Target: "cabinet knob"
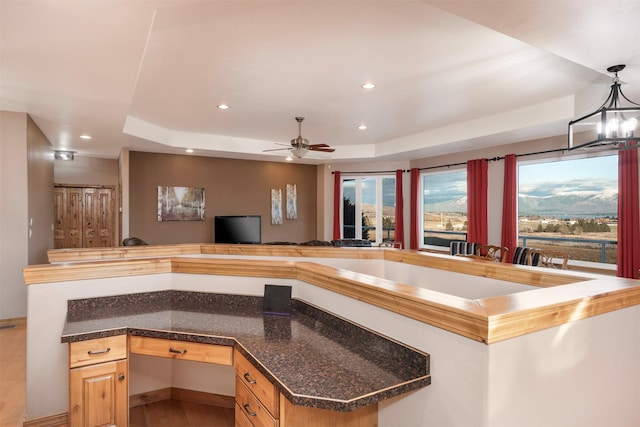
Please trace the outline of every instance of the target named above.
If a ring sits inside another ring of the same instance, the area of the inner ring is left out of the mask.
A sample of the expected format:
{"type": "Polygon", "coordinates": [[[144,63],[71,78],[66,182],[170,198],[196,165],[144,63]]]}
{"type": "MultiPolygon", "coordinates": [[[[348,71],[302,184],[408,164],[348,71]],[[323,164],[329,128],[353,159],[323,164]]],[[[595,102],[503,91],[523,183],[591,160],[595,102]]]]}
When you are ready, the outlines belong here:
{"type": "Polygon", "coordinates": [[[124,374],[120,374],[118,378],[119,381],[124,381],[125,377],[125,375],[124,374]]]}

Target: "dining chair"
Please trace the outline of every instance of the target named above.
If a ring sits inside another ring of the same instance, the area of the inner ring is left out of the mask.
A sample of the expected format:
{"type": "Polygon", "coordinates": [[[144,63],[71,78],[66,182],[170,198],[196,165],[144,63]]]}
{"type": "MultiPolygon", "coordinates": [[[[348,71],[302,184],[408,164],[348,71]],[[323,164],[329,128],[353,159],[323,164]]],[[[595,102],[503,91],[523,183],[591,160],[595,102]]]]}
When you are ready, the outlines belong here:
{"type": "Polygon", "coordinates": [[[528,265],[535,265],[548,268],[561,269],[565,270],[568,269],[568,264],[569,254],[557,251],[546,250],[536,249],[531,249],[528,254],[528,265]],[[539,258],[536,264],[533,264],[536,256],[539,258]]]}
{"type": "Polygon", "coordinates": [[[477,245],[476,252],[476,256],[483,258],[489,259],[498,262],[505,262],[507,259],[509,250],[507,247],[492,245],[477,245]]]}
{"type": "Polygon", "coordinates": [[[477,247],[479,244],[474,242],[458,241],[454,241],[450,243],[450,248],[449,255],[475,255],[477,252],[477,247]]]}

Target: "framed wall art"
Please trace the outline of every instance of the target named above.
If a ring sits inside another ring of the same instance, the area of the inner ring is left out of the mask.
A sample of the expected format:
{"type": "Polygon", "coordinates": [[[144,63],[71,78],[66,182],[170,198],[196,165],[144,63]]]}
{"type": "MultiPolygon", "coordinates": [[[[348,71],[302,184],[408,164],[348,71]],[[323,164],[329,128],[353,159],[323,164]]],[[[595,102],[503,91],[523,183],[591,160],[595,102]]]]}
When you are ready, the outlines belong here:
{"type": "Polygon", "coordinates": [[[196,187],[158,186],[157,200],[158,204],[157,213],[157,219],[159,222],[164,221],[205,221],[205,188],[196,187]]]}
{"type": "Polygon", "coordinates": [[[286,184],[286,219],[293,220],[297,219],[297,190],[295,184],[286,184]]]}
{"type": "Polygon", "coordinates": [[[282,193],[281,189],[271,189],[271,225],[280,225],[283,223],[282,204],[282,193]]]}

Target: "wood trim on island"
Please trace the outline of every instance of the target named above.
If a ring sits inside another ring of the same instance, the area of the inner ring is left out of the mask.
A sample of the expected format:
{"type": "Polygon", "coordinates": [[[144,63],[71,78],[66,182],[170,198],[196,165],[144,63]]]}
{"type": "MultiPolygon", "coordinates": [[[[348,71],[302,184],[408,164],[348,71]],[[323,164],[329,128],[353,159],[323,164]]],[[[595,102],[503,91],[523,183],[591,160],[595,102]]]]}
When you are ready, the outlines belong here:
{"type": "Polygon", "coordinates": [[[338,248],[258,245],[206,245],[153,246],[80,250],[56,250],[49,253],[50,261],[66,263],[29,266],[24,269],[25,284],[31,285],[54,282],[164,273],[177,273],[297,279],[437,327],[471,339],[489,344],[578,320],[640,304],[640,281],[636,280],[576,273],[569,271],[558,272],[536,267],[519,266],[423,252],[376,248],[338,248]],[[310,258],[345,258],[377,260],[448,271],[535,286],[540,289],[487,298],[469,299],[417,287],[374,276],[328,266],[304,260],[310,258]],[[289,257],[301,259],[296,261],[236,258],[231,256],[289,257]],[[187,256],[188,255],[225,255],[217,258],[187,256]]]}

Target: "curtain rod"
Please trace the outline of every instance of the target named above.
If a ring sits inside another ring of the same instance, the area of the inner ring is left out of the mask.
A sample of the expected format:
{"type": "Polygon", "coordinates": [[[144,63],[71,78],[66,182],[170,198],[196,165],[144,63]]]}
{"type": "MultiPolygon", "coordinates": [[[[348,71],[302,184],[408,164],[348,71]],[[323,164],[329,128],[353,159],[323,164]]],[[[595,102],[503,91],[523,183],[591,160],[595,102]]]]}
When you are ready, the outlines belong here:
{"type": "MultiPolygon", "coordinates": [[[[541,151],[534,152],[521,154],[517,154],[516,157],[524,157],[534,155],[545,154],[559,152],[563,153],[568,150],[563,148],[561,149],[556,149],[541,151]]],[[[441,168],[456,166],[465,165],[468,163],[466,162],[458,162],[460,163],[455,163],[443,165],[427,167],[419,168],[419,170],[425,170],[441,168]]],[[[490,158],[485,160],[490,161],[497,161],[502,160],[506,157],[502,156],[490,158]]]]}
{"type": "MultiPolygon", "coordinates": [[[[355,175],[370,174],[395,174],[397,170],[394,170],[390,171],[373,171],[353,172],[346,172],[340,171],[341,175],[346,175],[351,174],[355,175]]],[[[402,173],[411,171],[407,170],[401,169],[402,173]]],[[[332,171],[331,174],[335,174],[335,171],[332,171]]]]}
{"type": "MultiPolygon", "coordinates": [[[[558,149],[553,149],[520,154],[516,154],[516,158],[544,154],[557,153],[559,152],[563,154],[569,149],[565,148],[560,148],[558,149]]],[[[457,162],[459,163],[454,163],[442,165],[419,168],[417,170],[426,170],[451,167],[456,166],[466,165],[468,162],[457,162]]],[[[351,174],[357,175],[368,174],[379,174],[394,173],[397,171],[393,170],[394,171],[380,171],[358,172],[340,172],[344,175],[351,174]]],[[[638,146],[630,146],[632,147],[618,148],[608,148],[595,152],[614,151],[618,151],[633,148],[638,148],[638,146]]],[[[488,161],[496,161],[503,160],[505,156],[500,156],[486,159],[488,161]]],[[[411,172],[410,168],[406,170],[402,169],[402,173],[411,172]]],[[[332,174],[335,174],[333,170],[332,174]]]]}

